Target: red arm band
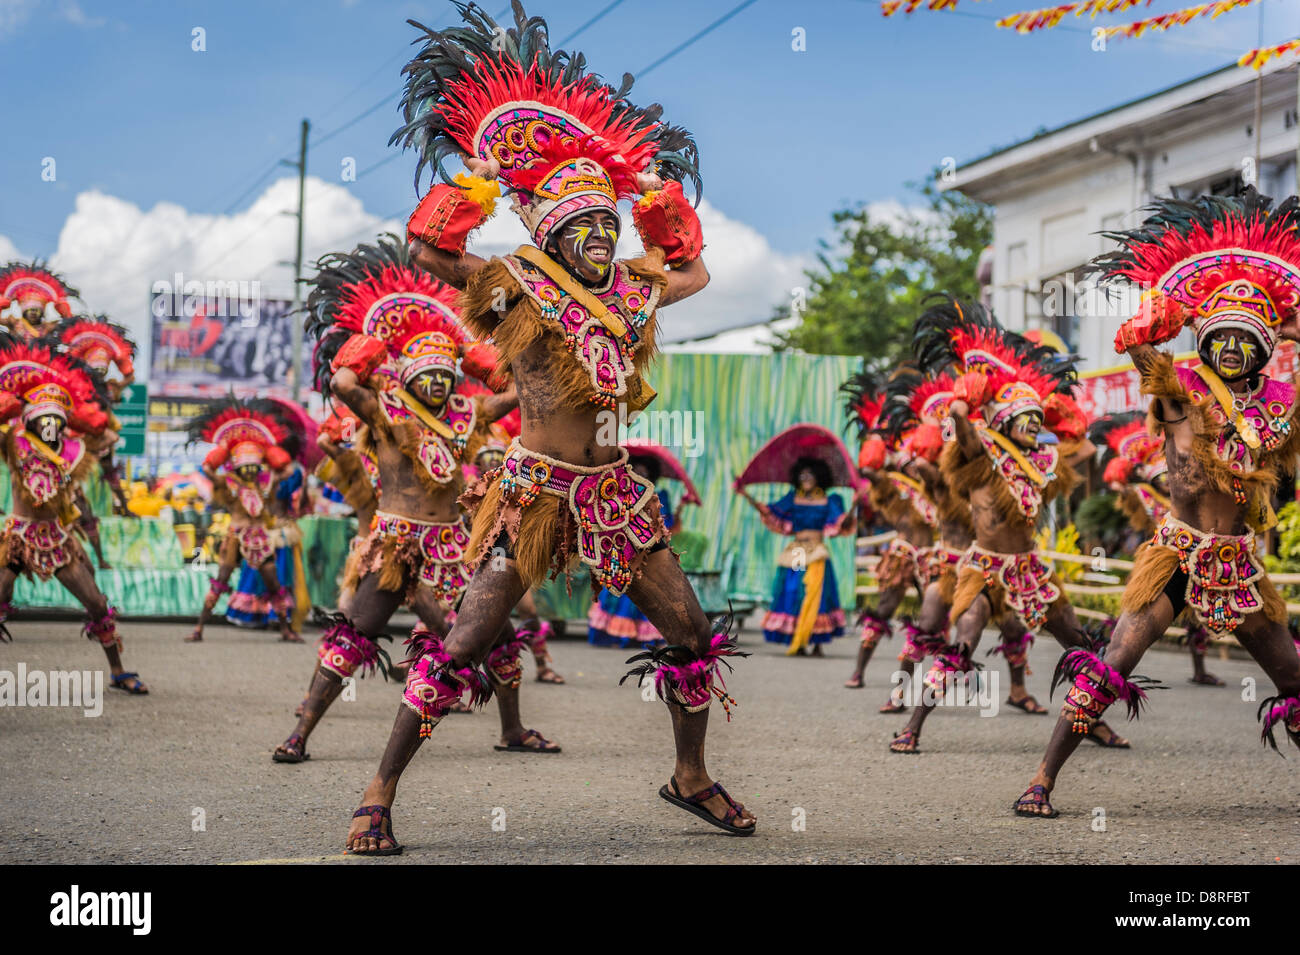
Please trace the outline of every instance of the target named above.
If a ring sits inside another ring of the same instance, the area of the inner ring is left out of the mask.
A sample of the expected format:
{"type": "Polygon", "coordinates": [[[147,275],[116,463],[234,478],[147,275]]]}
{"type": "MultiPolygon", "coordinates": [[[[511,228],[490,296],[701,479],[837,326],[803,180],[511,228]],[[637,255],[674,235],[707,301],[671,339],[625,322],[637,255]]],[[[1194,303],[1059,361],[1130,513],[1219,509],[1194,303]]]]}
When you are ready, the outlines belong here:
{"type": "Polygon", "coordinates": [[[955,400],[962,400],[973,410],[979,409],[989,399],[989,388],[987,376],[981,372],[973,371],[962,374],[955,380],[953,391],[955,400]]]}
{"type": "Polygon", "coordinates": [[[265,458],[267,465],[276,471],[281,470],[290,463],[290,456],[284,449],[277,446],[269,446],[265,453],[265,458]]]}
{"type": "Polygon", "coordinates": [[[216,472],[227,460],[229,456],[229,449],[224,445],[218,445],[204,458],[204,467],[212,472],[216,472]]]}
{"type": "Polygon", "coordinates": [[[1087,427],[1087,420],[1082,410],[1071,397],[1054,392],[1044,401],[1044,424],[1062,440],[1075,441],[1083,437],[1087,427]]]}
{"type": "Polygon", "coordinates": [[[387,348],[380,340],[362,333],[358,333],[351,336],[345,344],[340,348],[331,365],[331,371],[336,372],[343,368],[347,368],[355,372],[359,380],[364,384],[373,372],[382,364],[387,354],[387,348]]]}
{"type": "Polygon", "coordinates": [[[658,246],[664,250],[666,261],[673,265],[688,262],[698,258],[704,246],[700,221],[696,212],[683,195],[681,183],[669,180],[662,190],[647,194],[633,204],[633,220],[644,244],[658,246]]]}
{"type": "Polygon", "coordinates": [[[408,220],[407,233],[409,239],[418,239],[426,244],[456,255],[464,255],[467,237],[493,213],[495,195],[500,192],[494,184],[474,177],[458,176],[457,180],[470,188],[464,189],[442,183],[434,185],[423,198],[408,220]]]}
{"type": "Polygon", "coordinates": [[[878,470],[884,466],[886,455],[886,444],[879,435],[871,435],[861,445],[858,461],[859,469],[865,469],[878,470]]]}
{"type": "Polygon", "coordinates": [[[930,423],[920,425],[912,436],[911,441],[911,449],[915,455],[931,463],[937,460],[943,448],[943,442],[941,429],[938,425],[930,423]]]}
{"type": "Polygon", "coordinates": [[[1104,471],[1103,479],[1106,484],[1115,483],[1126,484],[1129,480],[1134,463],[1129,459],[1117,456],[1108,463],[1104,471]]]}
{"type": "Polygon", "coordinates": [[[1159,345],[1175,339],[1185,325],[1189,316],[1183,305],[1161,294],[1147,300],[1143,305],[1139,313],[1122,325],[1115,338],[1114,345],[1116,352],[1121,354],[1138,345],[1159,345]]]}

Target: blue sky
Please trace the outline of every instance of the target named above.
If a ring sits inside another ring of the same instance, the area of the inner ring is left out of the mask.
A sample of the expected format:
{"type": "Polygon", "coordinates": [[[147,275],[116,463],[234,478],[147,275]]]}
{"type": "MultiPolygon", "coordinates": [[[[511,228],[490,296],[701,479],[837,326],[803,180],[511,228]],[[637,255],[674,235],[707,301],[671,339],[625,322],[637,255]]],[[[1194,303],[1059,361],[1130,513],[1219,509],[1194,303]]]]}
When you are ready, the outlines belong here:
{"type": "MultiPolygon", "coordinates": [[[[876,0],[758,0],[638,81],[633,99],[664,102],[666,118],[694,130],[701,147],[706,197],[721,215],[751,227],[779,254],[802,261],[828,232],[830,213],[845,204],[910,199],[906,186],[948,156],[964,161],[1031,134],[1225,65],[1256,43],[1260,10],[1266,43],[1300,35],[1300,10],[1287,0],[1272,0],[1200,25],[1138,39],[1113,41],[1105,54],[1090,51],[1087,19],[1023,38],[992,26],[996,16],[1033,6],[1024,0],[960,0],[957,13],[928,12],[883,19],[876,0]],[[790,48],[794,28],[806,31],[806,52],[790,48]]],[[[146,211],[171,203],[192,216],[240,216],[287,170],[267,176],[277,159],[295,155],[299,120],[309,117],[314,141],[395,92],[414,31],[405,18],[446,25],[454,15],[449,3],[366,0],[175,2],[0,0],[0,72],[8,135],[0,157],[0,233],[21,253],[64,256],[78,239],[67,223],[79,196],[93,191],[146,211]],[[42,158],[57,160],[57,180],[41,181],[42,158]],[[206,52],[191,51],[192,29],[206,30],[206,52]]],[[[643,68],[739,4],[740,0],[624,0],[572,41],[607,78],[643,68]]],[[[311,150],[309,172],[336,184],[345,156],[364,171],[396,152],[385,145],[398,120],[395,105],[386,104],[311,150]]],[[[402,219],[414,203],[413,156],[395,159],[343,187],[373,216],[402,219]]],[[[553,40],[561,40],[610,5],[608,0],[531,0],[528,12],[548,17],[553,40]]],[[[1096,22],[1122,22],[1187,5],[1188,0],[1156,0],[1151,6],[1096,22]]],[[[76,231],[93,239],[94,223],[81,219],[76,231]]],[[[267,248],[268,266],[292,251],[267,248]]],[[[505,0],[487,0],[492,14],[506,6],[505,0]]]]}

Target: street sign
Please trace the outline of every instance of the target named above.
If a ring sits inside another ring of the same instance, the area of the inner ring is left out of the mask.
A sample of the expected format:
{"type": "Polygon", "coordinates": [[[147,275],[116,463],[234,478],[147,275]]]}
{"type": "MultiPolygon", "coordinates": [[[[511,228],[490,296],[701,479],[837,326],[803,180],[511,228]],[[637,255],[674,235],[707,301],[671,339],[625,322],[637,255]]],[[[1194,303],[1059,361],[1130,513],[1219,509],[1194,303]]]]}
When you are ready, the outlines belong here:
{"type": "Polygon", "coordinates": [[[145,454],[145,435],[147,430],[148,412],[148,402],[147,385],[143,383],[134,383],[123,389],[121,401],[112,409],[121,426],[117,453],[124,456],[141,456],[145,454]]]}

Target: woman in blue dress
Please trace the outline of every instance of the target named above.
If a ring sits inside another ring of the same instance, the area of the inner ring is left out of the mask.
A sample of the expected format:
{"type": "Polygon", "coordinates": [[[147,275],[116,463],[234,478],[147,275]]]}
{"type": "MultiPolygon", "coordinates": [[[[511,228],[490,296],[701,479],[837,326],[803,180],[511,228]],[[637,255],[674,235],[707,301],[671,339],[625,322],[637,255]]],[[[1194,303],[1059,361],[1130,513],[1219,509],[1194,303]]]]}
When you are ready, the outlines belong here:
{"type": "Polygon", "coordinates": [[[830,466],[817,458],[804,457],[797,460],[790,474],[791,491],[771,505],[760,503],[741,487],[737,490],[760,512],[764,525],[770,530],[793,538],[779,556],[772,601],[763,622],[764,639],[788,646],[787,655],[805,655],[810,645],[812,656],[821,656],[823,645],[844,633],[845,615],[839,601],[837,580],[824,538],[854,533],[856,517],[846,508],[840,495],[827,493],[832,481],[830,466]]]}

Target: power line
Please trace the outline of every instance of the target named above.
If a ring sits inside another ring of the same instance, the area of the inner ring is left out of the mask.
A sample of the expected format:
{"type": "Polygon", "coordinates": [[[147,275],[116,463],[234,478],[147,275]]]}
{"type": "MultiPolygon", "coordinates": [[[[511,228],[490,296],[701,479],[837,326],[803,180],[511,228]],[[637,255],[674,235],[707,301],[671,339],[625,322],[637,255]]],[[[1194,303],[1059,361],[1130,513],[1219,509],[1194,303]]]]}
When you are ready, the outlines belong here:
{"type": "Polygon", "coordinates": [[[556,45],[561,48],[573,40],[580,34],[600,20],[614,9],[622,4],[626,0],[612,0],[614,1],[563,39],[556,45]]]}
{"type": "Polygon", "coordinates": [[[758,0],[744,0],[744,1],[688,39],[636,73],[636,77],[641,77],[661,65],[713,31],[748,7],[754,4],[758,0]]]}

